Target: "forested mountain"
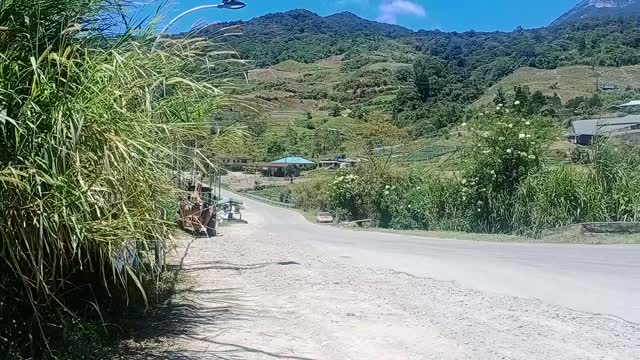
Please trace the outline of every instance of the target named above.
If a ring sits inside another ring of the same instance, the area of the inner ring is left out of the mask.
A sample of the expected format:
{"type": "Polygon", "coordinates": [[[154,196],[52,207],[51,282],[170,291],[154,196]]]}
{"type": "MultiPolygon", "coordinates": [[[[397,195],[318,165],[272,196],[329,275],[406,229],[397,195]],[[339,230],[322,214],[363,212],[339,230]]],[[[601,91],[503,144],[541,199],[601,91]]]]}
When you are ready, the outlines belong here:
{"type": "Polygon", "coordinates": [[[599,17],[623,17],[640,16],[640,1],[636,0],[584,0],[552,23],[552,26],[569,23],[588,18],[599,17]]]}
{"type": "Polygon", "coordinates": [[[213,36],[222,27],[238,25],[244,35],[225,39],[246,59],[255,60],[257,66],[267,66],[287,60],[294,60],[308,63],[334,55],[342,54],[364,47],[374,50],[385,41],[394,40],[410,46],[419,52],[430,53],[458,68],[486,68],[489,78],[496,80],[515,68],[524,65],[542,68],[553,68],[564,65],[586,64],[590,65],[617,66],[636,64],[640,62],[640,21],[636,18],[604,18],[588,19],[573,23],[554,27],[526,30],[519,28],[512,32],[479,32],[471,31],[463,33],[421,30],[417,32],[398,26],[379,23],[363,19],[351,13],[339,13],[325,18],[305,10],[294,10],[289,12],[271,14],[248,21],[218,24],[205,29],[203,34],[213,36]]]}
{"type": "Polygon", "coordinates": [[[547,69],[571,65],[616,66],[640,64],[640,18],[595,18],[553,27],[527,30],[519,28],[511,32],[480,32],[470,31],[465,33],[420,30],[416,32],[399,26],[384,24],[362,19],[350,13],[339,13],[325,18],[305,10],[294,10],[289,12],[270,14],[245,22],[217,24],[202,30],[205,35],[215,36],[221,28],[237,24],[244,35],[224,38],[245,59],[253,60],[258,68],[289,60],[308,63],[336,55],[344,55],[345,63],[352,71],[381,60],[375,55],[382,50],[394,47],[394,62],[412,63],[417,55],[431,55],[442,63],[447,80],[439,94],[455,102],[469,102],[481,95],[485,89],[522,66],[547,69]]]}

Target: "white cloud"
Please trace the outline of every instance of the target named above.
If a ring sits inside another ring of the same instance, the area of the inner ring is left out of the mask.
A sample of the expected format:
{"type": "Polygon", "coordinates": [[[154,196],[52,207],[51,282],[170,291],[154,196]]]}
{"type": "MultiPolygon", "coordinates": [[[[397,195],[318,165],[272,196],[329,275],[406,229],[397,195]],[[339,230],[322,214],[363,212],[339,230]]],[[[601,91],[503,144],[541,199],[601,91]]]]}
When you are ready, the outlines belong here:
{"type": "Polygon", "coordinates": [[[397,23],[397,19],[398,15],[409,15],[421,17],[426,16],[426,10],[422,5],[408,0],[385,0],[379,7],[379,11],[377,21],[393,24],[397,23]]]}

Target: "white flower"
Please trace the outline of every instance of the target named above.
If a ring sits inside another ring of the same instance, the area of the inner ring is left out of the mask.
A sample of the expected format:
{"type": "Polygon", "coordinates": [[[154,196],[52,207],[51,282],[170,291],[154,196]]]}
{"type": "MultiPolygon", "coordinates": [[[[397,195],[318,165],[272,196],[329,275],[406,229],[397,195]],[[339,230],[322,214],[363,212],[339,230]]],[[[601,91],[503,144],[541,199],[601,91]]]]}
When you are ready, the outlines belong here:
{"type": "Polygon", "coordinates": [[[482,116],[485,114],[481,112],[477,115],[482,116]]]}
{"type": "Polygon", "coordinates": [[[531,138],[531,136],[532,135],[528,134],[527,133],[526,138],[531,138]]]}
{"type": "Polygon", "coordinates": [[[490,173],[493,175],[495,175],[496,174],[494,170],[493,169],[490,173]]]}
{"type": "Polygon", "coordinates": [[[535,160],[536,158],[536,156],[534,155],[529,155],[528,158],[532,160],[535,160]]]}
{"type": "Polygon", "coordinates": [[[514,151],[511,149],[507,149],[506,152],[510,154],[514,151]]]}
{"type": "Polygon", "coordinates": [[[504,141],[506,139],[503,137],[499,137],[500,142],[501,141],[504,141]]]}
{"type": "Polygon", "coordinates": [[[520,101],[516,100],[514,103],[514,105],[519,105],[522,103],[520,101]]]}
{"type": "Polygon", "coordinates": [[[513,124],[509,124],[508,126],[509,128],[513,128],[513,124]]]}
{"type": "Polygon", "coordinates": [[[530,121],[526,121],[525,124],[526,125],[531,125],[531,122],[530,121]]]}
{"type": "Polygon", "coordinates": [[[526,135],[522,133],[520,134],[519,135],[519,139],[523,139],[526,138],[526,135]]]}
{"type": "Polygon", "coordinates": [[[464,121],[461,125],[462,127],[466,127],[467,125],[466,121],[465,123],[464,121]]]}
{"type": "Polygon", "coordinates": [[[389,191],[385,191],[384,194],[385,195],[389,195],[389,191]]]}
{"type": "Polygon", "coordinates": [[[482,152],[484,155],[485,153],[485,155],[490,153],[492,151],[488,150],[486,150],[482,152]]]}
{"type": "Polygon", "coordinates": [[[462,184],[466,184],[467,182],[466,178],[465,180],[464,178],[462,181],[462,184]]]}
{"type": "Polygon", "coordinates": [[[387,185],[386,184],[385,189],[390,189],[390,187],[391,186],[387,185]]]}
{"type": "Polygon", "coordinates": [[[505,105],[502,104],[498,104],[498,107],[502,107],[505,105]]]}

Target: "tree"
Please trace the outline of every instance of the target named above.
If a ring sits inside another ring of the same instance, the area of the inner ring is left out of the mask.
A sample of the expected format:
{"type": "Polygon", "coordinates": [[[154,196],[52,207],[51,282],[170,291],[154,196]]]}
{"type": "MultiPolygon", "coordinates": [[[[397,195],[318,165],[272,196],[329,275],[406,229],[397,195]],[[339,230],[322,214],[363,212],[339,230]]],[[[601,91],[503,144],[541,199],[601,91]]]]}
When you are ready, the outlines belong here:
{"type": "Polygon", "coordinates": [[[414,70],[415,84],[416,89],[422,101],[425,102],[432,98],[437,96],[442,92],[445,85],[445,80],[447,76],[447,72],[445,66],[441,60],[433,56],[420,56],[413,65],[414,70]]]}
{"type": "Polygon", "coordinates": [[[353,108],[349,115],[351,118],[362,121],[365,121],[367,116],[369,113],[369,111],[363,107],[359,105],[353,108]]]}
{"type": "Polygon", "coordinates": [[[340,117],[342,113],[342,107],[338,104],[336,103],[332,105],[329,110],[329,116],[334,117],[340,117]]]}
{"type": "Polygon", "coordinates": [[[410,68],[406,67],[405,67],[398,69],[395,73],[396,80],[401,83],[407,83],[412,80],[414,74],[413,73],[410,68]]]}
{"type": "Polygon", "coordinates": [[[508,102],[507,101],[506,95],[502,87],[497,88],[497,92],[493,100],[494,104],[497,105],[504,105],[508,102]]]}
{"type": "Polygon", "coordinates": [[[540,90],[536,90],[532,95],[530,99],[528,112],[530,113],[528,114],[539,114],[542,108],[546,106],[547,102],[547,98],[544,95],[540,90]]]}

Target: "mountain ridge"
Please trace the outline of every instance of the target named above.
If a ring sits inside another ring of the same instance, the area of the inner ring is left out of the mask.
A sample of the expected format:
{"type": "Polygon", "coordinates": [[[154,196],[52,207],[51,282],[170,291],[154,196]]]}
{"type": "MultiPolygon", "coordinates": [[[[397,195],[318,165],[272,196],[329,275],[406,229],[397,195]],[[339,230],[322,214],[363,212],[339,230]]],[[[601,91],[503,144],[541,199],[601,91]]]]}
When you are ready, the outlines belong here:
{"type": "Polygon", "coordinates": [[[640,0],[583,0],[574,7],[562,15],[549,25],[552,26],[557,26],[571,23],[588,18],[601,17],[633,17],[640,16],[640,0]]]}

